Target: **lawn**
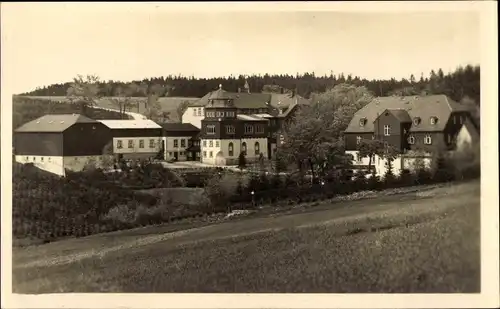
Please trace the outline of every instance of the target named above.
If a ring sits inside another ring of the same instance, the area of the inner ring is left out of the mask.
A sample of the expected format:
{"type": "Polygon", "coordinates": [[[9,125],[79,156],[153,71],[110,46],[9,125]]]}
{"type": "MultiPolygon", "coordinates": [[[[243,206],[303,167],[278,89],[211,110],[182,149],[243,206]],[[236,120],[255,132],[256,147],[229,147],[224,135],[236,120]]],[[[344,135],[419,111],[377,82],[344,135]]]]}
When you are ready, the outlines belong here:
{"type": "MultiPolygon", "coordinates": [[[[162,112],[169,112],[172,121],[176,122],[180,121],[176,111],[177,106],[184,101],[194,102],[200,98],[186,97],[162,97],[157,100],[161,107],[162,112]]],[[[29,98],[35,99],[48,100],[60,102],[65,102],[67,101],[66,97],[58,96],[29,96],[29,98]]],[[[97,101],[97,105],[103,108],[118,109],[118,107],[111,102],[108,98],[103,98],[97,101]]],[[[147,98],[143,97],[133,97],[131,101],[138,102],[145,102],[147,98]]],[[[135,108],[133,108],[129,111],[133,112],[144,113],[145,111],[141,104],[139,111],[135,108]]]]}
{"type": "Polygon", "coordinates": [[[319,206],[315,209],[301,210],[286,214],[271,214],[173,232],[148,229],[150,233],[117,232],[25,248],[15,248],[13,255],[13,290],[18,293],[79,292],[330,292],[424,292],[428,293],[451,292],[480,292],[480,206],[480,187],[478,182],[469,182],[420,192],[359,201],[319,206]]]}

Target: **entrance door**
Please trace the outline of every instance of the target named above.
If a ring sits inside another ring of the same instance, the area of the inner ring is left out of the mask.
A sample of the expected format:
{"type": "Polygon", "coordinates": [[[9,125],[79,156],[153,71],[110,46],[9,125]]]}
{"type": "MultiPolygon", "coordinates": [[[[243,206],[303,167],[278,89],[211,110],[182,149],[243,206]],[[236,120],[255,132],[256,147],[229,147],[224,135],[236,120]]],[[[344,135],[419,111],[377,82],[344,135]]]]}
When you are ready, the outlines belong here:
{"type": "Polygon", "coordinates": [[[175,153],[174,151],[174,155],[175,161],[178,161],[179,157],[179,153],[176,151],[175,153]]]}

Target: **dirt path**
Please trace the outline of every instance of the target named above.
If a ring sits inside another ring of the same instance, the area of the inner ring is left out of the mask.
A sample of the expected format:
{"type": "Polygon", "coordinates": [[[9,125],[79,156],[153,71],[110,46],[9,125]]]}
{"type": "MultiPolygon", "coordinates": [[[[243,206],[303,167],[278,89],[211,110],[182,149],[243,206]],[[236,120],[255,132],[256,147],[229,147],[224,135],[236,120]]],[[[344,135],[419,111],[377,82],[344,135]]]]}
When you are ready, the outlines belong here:
{"type": "Polygon", "coordinates": [[[289,228],[301,228],[320,225],[342,225],[354,229],[361,222],[369,220],[373,226],[375,222],[385,219],[395,220],[424,214],[432,216],[445,212],[449,209],[461,203],[457,195],[470,193],[460,187],[448,187],[429,191],[417,197],[410,203],[402,203],[401,200],[404,196],[396,198],[391,201],[371,200],[364,201],[355,207],[335,208],[288,215],[276,215],[263,218],[255,218],[239,221],[229,222],[167,233],[122,238],[117,234],[112,244],[102,244],[102,238],[96,237],[90,237],[73,241],[69,240],[57,243],[19,250],[14,254],[13,269],[36,267],[44,267],[68,264],[91,258],[102,258],[110,253],[154,244],[172,246],[176,246],[205,241],[217,240],[281,230],[289,228]],[[82,250],[69,250],[67,245],[72,243],[77,244],[85,244],[82,250]],[[432,199],[434,195],[439,195],[439,199],[432,199]]]}

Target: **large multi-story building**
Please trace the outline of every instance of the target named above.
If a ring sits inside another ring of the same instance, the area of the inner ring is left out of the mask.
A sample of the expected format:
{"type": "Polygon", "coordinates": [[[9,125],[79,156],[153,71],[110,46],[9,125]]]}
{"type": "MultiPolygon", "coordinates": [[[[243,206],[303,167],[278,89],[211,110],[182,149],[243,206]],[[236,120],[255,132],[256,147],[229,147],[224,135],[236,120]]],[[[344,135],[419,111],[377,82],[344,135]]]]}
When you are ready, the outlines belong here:
{"type": "MultiPolygon", "coordinates": [[[[400,154],[393,162],[394,173],[398,173],[403,169],[411,169],[416,158],[420,157],[426,165],[430,164],[430,154],[438,149],[449,150],[455,147],[457,134],[465,123],[472,119],[468,108],[452,100],[444,95],[429,95],[427,96],[385,97],[376,98],[357,112],[352,119],[344,133],[346,152],[352,154],[354,158],[353,165],[358,166],[367,166],[370,158],[362,158],[358,156],[358,145],[364,139],[376,139],[380,140],[396,149],[400,154]]],[[[377,175],[383,175],[388,167],[383,157],[376,156],[371,159],[372,166],[376,169],[377,175]]]]}
{"type": "Polygon", "coordinates": [[[98,165],[102,158],[103,150],[112,137],[110,130],[102,123],[84,116],[75,114],[62,114],[58,115],[46,115],[22,125],[13,132],[15,160],[20,163],[31,163],[39,168],[64,177],[66,170],[80,171],[89,163],[98,165]]]}
{"type": "Polygon", "coordinates": [[[201,129],[200,137],[202,146],[201,157],[202,162],[216,165],[223,164],[234,165],[241,151],[245,152],[248,160],[254,160],[262,155],[269,159],[278,147],[279,132],[286,120],[291,119],[300,106],[306,105],[310,102],[292,92],[272,93],[250,93],[246,82],[244,89],[237,92],[230,92],[223,90],[221,84],[218,90],[210,92],[187,108],[182,117],[182,122],[191,124],[201,129]]]}

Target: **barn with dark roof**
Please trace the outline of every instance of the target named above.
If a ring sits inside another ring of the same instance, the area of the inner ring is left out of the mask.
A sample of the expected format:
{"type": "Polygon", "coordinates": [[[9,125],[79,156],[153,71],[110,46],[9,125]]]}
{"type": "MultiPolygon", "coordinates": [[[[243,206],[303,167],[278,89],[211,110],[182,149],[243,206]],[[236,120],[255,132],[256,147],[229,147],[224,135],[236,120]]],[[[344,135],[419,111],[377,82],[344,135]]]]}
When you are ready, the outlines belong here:
{"type": "Polygon", "coordinates": [[[40,168],[59,175],[64,176],[66,169],[77,171],[82,170],[87,164],[96,162],[98,163],[101,159],[105,145],[111,140],[111,133],[109,129],[100,122],[78,114],[60,114],[56,115],[46,115],[25,124],[14,130],[14,151],[16,161],[22,163],[31,163],[40,168]]]}

